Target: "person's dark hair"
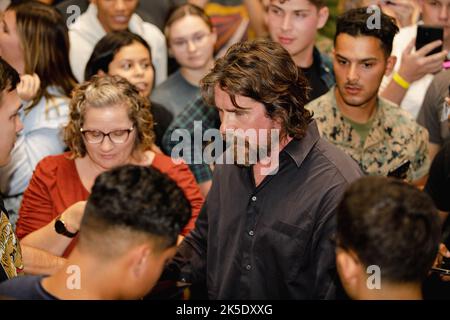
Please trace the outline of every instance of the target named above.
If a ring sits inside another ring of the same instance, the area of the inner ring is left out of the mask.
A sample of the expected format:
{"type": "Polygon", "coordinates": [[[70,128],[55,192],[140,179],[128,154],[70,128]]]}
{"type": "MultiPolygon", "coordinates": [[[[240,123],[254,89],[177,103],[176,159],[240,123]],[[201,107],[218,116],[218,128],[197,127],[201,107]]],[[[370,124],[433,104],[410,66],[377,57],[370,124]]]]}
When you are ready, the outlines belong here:
{"type": "Polygon", "coordinates": [[[427,194],[397,179],[381,177],[364,177],[352,184],[345,193],[343,198],[338,208],[337,219],[337,245],[345,250],[352,250],[364,266],[376,265],[380,267],[382,279],[392,283],[415,283],[423,281],[434,261],[437,253],[441,235],[439,217],[432,201],[427,194]]]}
{"type": "Polygon", "coordinates": [[[236,103],[236,95],[248,97],[263,104],[267,114],[271,119],[280,121],[282,130],[281,134],[300,139],[305,135],[307,126],[313,116],[304,107],[308,100],[309,86],[307,80],[301,71],[295,64],[290,55],[281,45],[270,40],[261,39],[252,41],[237,43],[230,47],[224,57],[218,59],[214,67],[201,81],[201,88],[204,98],[209,105],[215,105],[214,88],[218,86],[230,95],[233,105],[237,108],[243,108],[236,103]]]}
{"type": "Polygon", "coordinates": [[[140,36],[129,31],[119,31],[108,33],[96,44],[86,66],[84,76],[85,80],[89,80],[93,76],[97,74],[100,70],[107,74],[109,70],[109,65],[112,61],[119,50],[124,47],[130,45],[134,42],[142,44],[148,51],[151,59],[151,49],[148,43],[140,36]]]}
{"type": "Polygon", "coordinates": [[[17,85],[20,81],[19,73],[2,58],[0,56],[0,101],[2,97],[2,94],[4,90],[11,91],[15,90],[17,85]]]}
{"type": "Polygon", "coordinates": [[[70,96],[72,90],[77,83],[70,66],[69,59],[69,39],[67,26],[61,14],[53,7],[34,1],[26,1],[15,4],[11,4],[6,10],[14,11],[16,15],[16,19],[17,29],[24,55],[25,65],[25,74],[31,74],[36,73],[40,79],[40,87],[31,105],[24,110],[28,112],[44,97],[51,100],[52,95],[48,90],[51,85],[60,88],[66,96],[70,96]]]}
{"type": "Polygon", "coordinates": [[[393,40],[395,36],[399,31],[399,29],[395,21],[395,19],[390,16],[385,14],[379,8],[380,16],[380,28],[374,27],[369,23],[373,17],[373,12],[366,7],[349,10],[337,18],[337,22],[336,31],[334,39],[335,46],[337,38],[340,34],[347,34],[354,37],[365,36],[375,37],[380,40],[381,46],[387,58],[391,55],[393,44],[393,40]]]}
{"type": "MultiPolygon", "coordinates": [[[[87,202],[85,211],[80,228],[80,247],[87,247],[97,246],[95,239],[105,237],[103,248],[112,247],[114,242],[132,241],[135,237],[154,240],[155,249],[161,251],[176,244],[177,237],[189,220],[191,213],[191,207],[183,192],[174,181],[154,168],[146,166],[125,165],[103,173],[97,177],[87,202]]],[[[115,250],[106,249],[105,251],[121,250],[117,248],[111,248],[115,250]]]]}

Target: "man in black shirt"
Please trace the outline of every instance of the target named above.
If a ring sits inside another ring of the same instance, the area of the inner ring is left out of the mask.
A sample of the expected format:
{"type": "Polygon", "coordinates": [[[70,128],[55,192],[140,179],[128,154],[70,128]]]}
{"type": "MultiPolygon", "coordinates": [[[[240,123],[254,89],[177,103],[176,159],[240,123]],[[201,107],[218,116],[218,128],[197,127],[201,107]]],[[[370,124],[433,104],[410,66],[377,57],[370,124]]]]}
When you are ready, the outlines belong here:
{"type": "Polygon", "coordinates": [[[310,113],[305,109],[307,81],[297,67],[287,51],[277,43],[265,40],[235,44],[230,48],[225,57],[218,60],[214,68],[202,81],[202,91],[208,104],[217,106],[221,120],[220,130],[226,142],[235,153],[237,161],[216,165],[211,189],[194,229],[181,244],[175,258],[166,270],[165,277],[192,283],[206,282],[209,299],[326,299],[335,297],[334,280],[335,276],[334,247],[330,240],[335,230],[335,213],[337,205],[347,185],[361,175],[356,163],[336,148],[320,138],[317,127],[310,113]],[[254,133],[259,137],[256,144],[250,138],[240,147],[239,142],[241,130],[254,133]],[[258,156],[253,163],[251,153],[258,149],[258,156]],[[269,133],[271,137],[271,143],[262,138],[269,133]],[[272,140],[274,131],[278,136],[278,140],[272,140]],[[238,162],[242,154],[245,161],[238,162]]]}

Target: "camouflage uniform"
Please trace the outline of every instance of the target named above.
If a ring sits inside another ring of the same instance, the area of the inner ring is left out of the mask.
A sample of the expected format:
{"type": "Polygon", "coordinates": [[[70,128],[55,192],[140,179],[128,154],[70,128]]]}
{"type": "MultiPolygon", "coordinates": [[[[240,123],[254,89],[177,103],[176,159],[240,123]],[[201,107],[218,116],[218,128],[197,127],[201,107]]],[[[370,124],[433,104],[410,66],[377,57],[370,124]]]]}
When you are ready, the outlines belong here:
{"type": "Polygon", "coordinates": [[[326,139],[341,149],[353,158],[359,165],[363,172],[369,175],[377,175],[386,176],[390,170],[395,169],[408,160],[412,161],[407,176],[408,181],[419,179],[428,173],[430,162],[428,154],[428,132],[414,121],[408,112],[383,99],[378,99],[377,111],[373,118],[372,127],[363,145],[359,136],[350,123],[343,116],[337,107],[335,95],[335,86],[328,93],[309,103],[306,108],[314,112],[314,117],[317,122],[321,135],[326,139]]]}

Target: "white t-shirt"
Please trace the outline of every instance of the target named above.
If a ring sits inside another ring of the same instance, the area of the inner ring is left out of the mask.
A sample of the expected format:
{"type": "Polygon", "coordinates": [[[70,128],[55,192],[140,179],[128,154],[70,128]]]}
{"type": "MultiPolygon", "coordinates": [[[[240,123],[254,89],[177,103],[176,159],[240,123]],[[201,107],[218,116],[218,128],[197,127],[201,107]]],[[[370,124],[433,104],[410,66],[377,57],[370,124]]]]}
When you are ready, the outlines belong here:
{"type": "MultiPolygon", "coordinates": [[[[402,108],[406,110],[416,119],[417,117],[429,86],[435,75],[429,74],[412,83],[402,101],[400,105],[402,108]]],[[[392,55],[397,56],[397,62],[394,69],[396,72],[400,69],[402,54],[407,46],[417,35],[417,25],[413,25],[401,29],[394,39],[392,55]]],[[[385,76],[380,87],[380,93],[384,90],[391,81],[393,73],[389,76],[385,76]]]]}
{"type": "MultiPolygon", "coordinates": [[[[84,81],[84,73],[86,65],[91,55],[96,44],[106,33],[97,17],[97,7],[91,3],[86,12],[81,15],[74,23],[69,26],[70,50],[70,62],[72,70],[77,80],[80,82],[84,81]]],[[[162,32],[154,25],[143,21],[137,14],[133,14],[129,22],[129,30],[134,33],[142,37],[148,43],[151,48],[152,57],[152,61],[155,68],[155,84],[157,85],[163,82],[167,77],[167,50],[165,38],[162,32]]]]}

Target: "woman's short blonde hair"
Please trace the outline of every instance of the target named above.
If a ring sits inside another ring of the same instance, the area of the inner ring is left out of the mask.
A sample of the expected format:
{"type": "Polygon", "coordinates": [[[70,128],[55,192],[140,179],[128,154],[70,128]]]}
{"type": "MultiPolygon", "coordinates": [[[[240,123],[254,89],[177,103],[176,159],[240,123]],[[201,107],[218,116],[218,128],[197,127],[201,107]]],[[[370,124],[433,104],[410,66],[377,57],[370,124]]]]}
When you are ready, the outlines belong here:
{"type": "Polygon", "coordinates": [[[87,108],[100,108],[120,105],[124,105],[128,107],[128,114],[129,118],[133,123],[136,133],[135,144],[133,151],[144,151],[150,149],[154,142],[153,117],[150,111],[150,105],[147,99],[141,96],[135,87],[122,77],[118,76],[95,76],[90,80],[79,85],[74,89],[70,105],[70,118],[68,123],[64,130],[64,141],[72,153],[72,158],[84,157],[86,154],[86,149],[81,130],[84,124],[85,116],[87,108]]]}

